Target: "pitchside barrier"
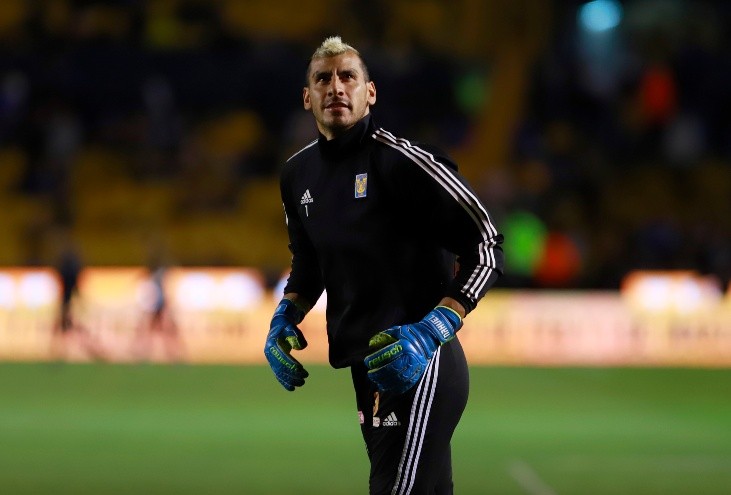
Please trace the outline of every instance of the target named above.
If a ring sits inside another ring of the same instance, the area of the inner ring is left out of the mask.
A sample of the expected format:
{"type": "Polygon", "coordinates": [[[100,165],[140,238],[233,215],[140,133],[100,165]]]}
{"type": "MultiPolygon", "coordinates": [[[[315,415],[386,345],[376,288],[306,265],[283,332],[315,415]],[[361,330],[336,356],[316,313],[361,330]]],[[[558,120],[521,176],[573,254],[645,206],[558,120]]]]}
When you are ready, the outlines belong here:
{"type": "MultiPolygon", "coordinates": [[[[731,367],[731,289],[724,294],[717,281],[688,272],[637,272],[626,278],[621,291],[551,291],[493,290],[466,320],[459,336],[472,365],[704,366],[731,367]]],[[[272,312],[281,295],[282,285],[266,291],[261,274],[254,269],[230,268],[170,268],[164,277],[167,311],[156,320],[153,316],[158,292],[144,268],[87,268],[80,275],[79,296],[73,300],[72,313],[76,328],[103,349],[103,359],[118,362],[185,360],[194,363],[263,363],[263,344],[272,312]],[[180,352],[173,355],[167,352],[170,339],[176,339],[180,352]],[[149,347],[140,352],[140,342],[149,347]]],[[[0,360],[31,361],[62,359],[81,361],[100,358],[75,338],[60,338],[54,332],[59,320],[60,281],[53,269],[0,269],[0,360]]],[[[300,326],[310,346],[296,355],[303,363],[327,362],[324,307],[325,294],[300,326]]]]}

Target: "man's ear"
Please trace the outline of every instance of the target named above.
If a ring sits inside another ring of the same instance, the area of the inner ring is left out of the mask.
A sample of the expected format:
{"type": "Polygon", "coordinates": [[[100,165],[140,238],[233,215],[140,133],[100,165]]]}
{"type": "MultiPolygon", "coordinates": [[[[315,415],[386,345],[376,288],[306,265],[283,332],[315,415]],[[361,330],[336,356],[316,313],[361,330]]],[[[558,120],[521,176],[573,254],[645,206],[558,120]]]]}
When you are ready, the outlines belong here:
{"type": "Polygon", "coordinates": [[[367,88],[368,96],[367,100],[369,105],[374,105],[376,102],[376,89],[375,85],[373,81],[369,81],[367,84],[367,88]]]}
{"type": "Polygon", "coordinates": [[[311,110],[312,106],[310,98],[309,90],[306,86],[304,89],[303,87],[303,101],[304,109],[307,110],[311,110]]]}

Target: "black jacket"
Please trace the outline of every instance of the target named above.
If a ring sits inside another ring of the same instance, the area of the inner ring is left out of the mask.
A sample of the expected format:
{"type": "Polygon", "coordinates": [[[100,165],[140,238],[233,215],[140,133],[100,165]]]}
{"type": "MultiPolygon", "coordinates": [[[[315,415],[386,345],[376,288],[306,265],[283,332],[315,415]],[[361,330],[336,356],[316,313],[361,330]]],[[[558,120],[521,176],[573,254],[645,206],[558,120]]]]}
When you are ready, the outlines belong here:
{"type": "Polygon", "coordinates": [[[292,269],[284,293],[298,293],[314,304],[324,289],[328,292],[326,313],[330,364],[335,367],[345,367],[361,361],[367,355],[368,341],[376,333],[394,325],[419,321],[446,295],[458,300],[470,312],[503,270],[502,238],[475,193],[456,172],[456,165],[439,150],[399,138],[382,129],[376,129],[369,114],[345,134],[329,142],[322,135],[291,157],[284,166],[281,178],[281,192],[284,205],[292,255],[292,269]]]}

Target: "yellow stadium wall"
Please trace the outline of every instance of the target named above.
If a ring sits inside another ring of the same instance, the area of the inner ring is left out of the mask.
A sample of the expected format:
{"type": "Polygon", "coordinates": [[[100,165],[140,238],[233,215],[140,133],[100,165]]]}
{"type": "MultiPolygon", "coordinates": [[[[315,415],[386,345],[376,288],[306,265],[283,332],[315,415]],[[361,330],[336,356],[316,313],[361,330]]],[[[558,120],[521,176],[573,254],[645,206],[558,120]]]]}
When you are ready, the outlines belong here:
{"type": "MultiPolygon", "coordinates": [[[[630,279],[621,293],[609,291],[578,292],[497,290],[490,293],[467,319],[459,337],[472,365],[707,366],[731,366],[731,293],[704,292],[703,279],[682,273],[656,278],[630,279]],[[642,283],[651,288],[644,300],[642,283]],[[689,289],[688,280],[696,281],[689,289]]],[[[183,360],[193,363],[263,363],[262,347],[271,315],[281,294],[264,289],[262,275],[250,268],[175,268],[168,271],[165,281],[173,316],[185,349],[183,360]]],[[[147,318],[151,286],[144,268],[107,268],[86,268],[80,277],[80,296],[72,306],[77,320],[107,351],[107,360],[132,363],[140,358],[131,352],[138,327],[147,318]]],[[[51,349],[52,330],[58,318],[60,283],[53,269],[0,269],[0,360],[40,361],[54,359],[51,349]]],[[[300,325],[310,345],[296,356],[305,363],[327,363],[324,304],[322,300],[300,325]]],[[[72,349],[65,358],[79,362],[91,359],[80,349],[72,349]]],[[[159,343],[145,359],[164,361],[168,360],[159,343]]]]}

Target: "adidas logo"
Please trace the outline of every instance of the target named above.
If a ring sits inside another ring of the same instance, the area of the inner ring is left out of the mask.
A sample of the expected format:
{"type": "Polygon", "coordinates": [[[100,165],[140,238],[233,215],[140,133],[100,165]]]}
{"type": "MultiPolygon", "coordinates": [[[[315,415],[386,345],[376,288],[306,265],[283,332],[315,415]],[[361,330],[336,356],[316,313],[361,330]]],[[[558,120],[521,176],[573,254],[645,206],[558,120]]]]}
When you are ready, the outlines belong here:
{"type": "Polygon", "coordinates": [[[315,202],[314,201],[310,193],[309,189],[307,189],[303,195],[301,199],[301,204],[303,205],[311,203],[315,202]]]}
{"type": "Polygon", "coordinates": [[[402,424],[398,420],[394,412],[391,412],[382,422],[383,426],[399,426],[402,424]]]}

